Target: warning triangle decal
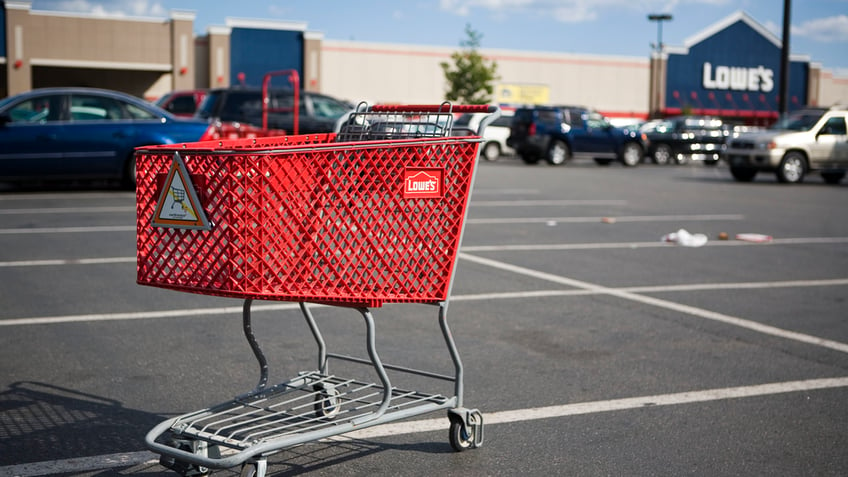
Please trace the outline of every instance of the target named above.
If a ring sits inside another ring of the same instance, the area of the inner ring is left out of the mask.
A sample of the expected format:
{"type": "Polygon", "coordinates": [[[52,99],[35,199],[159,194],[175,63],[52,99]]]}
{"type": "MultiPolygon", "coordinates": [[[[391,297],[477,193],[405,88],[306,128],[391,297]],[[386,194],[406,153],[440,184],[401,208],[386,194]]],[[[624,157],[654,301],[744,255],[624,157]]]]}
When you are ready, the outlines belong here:
{"type": "Polygon", "coordinates": [[[175,153],[170,169],[162,187],[153,219],[152,224],[159,227],[211,230],[211,225],[207,218],[185,165],[179,153],[175,153]]]}

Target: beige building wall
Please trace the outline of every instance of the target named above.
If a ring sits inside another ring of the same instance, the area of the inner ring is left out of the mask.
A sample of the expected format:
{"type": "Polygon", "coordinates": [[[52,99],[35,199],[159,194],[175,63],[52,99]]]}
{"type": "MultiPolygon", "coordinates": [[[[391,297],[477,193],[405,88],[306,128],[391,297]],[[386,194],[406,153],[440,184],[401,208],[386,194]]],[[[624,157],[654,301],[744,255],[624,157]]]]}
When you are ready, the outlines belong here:
{"type": "Polygon", "coordinates": [[[650,83],[650,64],[648,58],[584,55],[496,50],[480,50],[484,56],[497,62],[501,83],[531,83],[548,85],[550,89],[550,104],[585,105],[613,117],[633,115],[643,117],[648,114],[648,94],[650,83]]]}
{"type": "Polygon", "coordinates": [[[29,20],[30,2],[23,2],[5,1],[6,15],[6,34],[7,56],[6,80],[8,96],[31,90],[31,65],[27,51],[28,43],[26,37],[29,20]]]}
{"type": "Polygon", "coordinates": [[[406,45],[324,40],[321,47],[320,70],[320,92],[355,102],[365,100],[370,102],[419,104],[436,103],[443,101],[445,89],[443,73],[438,63],[449,60],[453,49],[406,45]]]}
{"type": "Polygon", "coordinates": [[[308,31],[303,34],[304,43],[303,59],[303,76],[301,79],[301,88],[306,91],[310,91],[319,92],[321,83],[321,69],[322,46],[323,34],[318,32],[310,32],[308,31]]]}
{"type": "Polygon", "coordinates": [[[209,27],[207,35],[208,41],[208,68],[206,72],[208,78],[205,86],[212,87],[226,87],[230,86],[230,38],[231,28],[224,26],[209,27]]]}
{"type": "Polygon", "coordinates": [[[193,12],[173,12],[170,19],[108,17],[50,12],[32,11],[30,1],[6,1],[7,48],[12,68],[7,68],[8,95],[15,94],[39,87],[52,86],[89,86],[115,89],[145,97],[154,97],[175,88],[194,87],[193,12]]]}
{"type": "Polygon", "coordinates": [[[840,105],[844,107],[848,107],[848,76],[843,76],[839,77],[834,75],[833,72],[826,70],[820,70],[818,105],[823,106],[827,106],[840,105]]]}
{"type": "Polygon", "coordinates": [[[194,59],[195,57],[194,74],[195,88],[209,88],[211,79],[209,38],[208,35],[194,38],[194,59]]]}
{"type": "MultiPolygon", "coordinates": [[[[611,116],[647,116],[650,75],[650,64],[647,58],[578,55],[488,49],[481,49],[480,53],[486,58],[497,62],[498,84],[523,84],[549,87],[549,103],[583,105],[595,108],[611,116]]],[[[440,62],[452,63],[451,54],[459,49],[455,48],[326,40],[322,43],[321,70],[321,92],[353,101],[363,100],[385,103],[437,103],[443,100],[447,86],[440,62]]]]}
{"type": "Polygon", "coordinates": [[[191,12],[173,12],[169,23],[170,33],[165,39],[170,39],[170,61],[173,74],[172,89],[193,89],[195,85],[195,55],[193,25],[195,14],[191,12]]]}

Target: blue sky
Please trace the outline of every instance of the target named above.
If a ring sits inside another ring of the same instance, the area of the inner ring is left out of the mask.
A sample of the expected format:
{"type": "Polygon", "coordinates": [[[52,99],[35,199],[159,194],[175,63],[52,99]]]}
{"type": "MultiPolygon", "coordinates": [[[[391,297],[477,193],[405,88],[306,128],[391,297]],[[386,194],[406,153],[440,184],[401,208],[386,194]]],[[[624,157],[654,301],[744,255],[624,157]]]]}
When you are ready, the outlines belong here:
{"type": "MultiPolygon", "coordinates": [[[[647,20],[648,13],[671,13],[674,20],[662,24],[662,41],[669,46],[682,46],[688,38],[738,10],[742,10],[780,37],[783,23],[783,0],[372,0],[356,2],[336,0],[237,0],[229,1],[175,0],[32,0],[32,10],[54,10],[109,15],[167,17],[172,9],[195,11],[195,31],[205,33],[208,26],[225,24],[226,17],[306,22],[308,30],[322,32],[325,39],[399,43],[459,47],[467,23],[482,36],[482,47],[521,50],[647,57],[658,36],[657,24],[647,20]]],[[[792,5],[790,46],[793,54],[804,55],[840,76],[848,76],[848,0],[793,0],[792,5]]]]}

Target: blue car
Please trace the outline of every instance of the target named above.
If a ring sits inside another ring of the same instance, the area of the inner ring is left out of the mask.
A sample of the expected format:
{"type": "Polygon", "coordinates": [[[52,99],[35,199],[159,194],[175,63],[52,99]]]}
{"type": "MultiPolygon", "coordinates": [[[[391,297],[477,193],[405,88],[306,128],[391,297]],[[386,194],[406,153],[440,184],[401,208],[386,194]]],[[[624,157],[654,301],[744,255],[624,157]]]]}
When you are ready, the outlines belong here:
{"type": "Polygon", "coordinates": [[[42,88],[0,100],[0,181],[46,181],[60,179],[117,179],[129,187],[135,187],[135,168],[134,149],[140,146],[198,141],[208,139],[213,131],[206,121],[181,119],[143,100],[120,92],[89,88],[42,88]]]}

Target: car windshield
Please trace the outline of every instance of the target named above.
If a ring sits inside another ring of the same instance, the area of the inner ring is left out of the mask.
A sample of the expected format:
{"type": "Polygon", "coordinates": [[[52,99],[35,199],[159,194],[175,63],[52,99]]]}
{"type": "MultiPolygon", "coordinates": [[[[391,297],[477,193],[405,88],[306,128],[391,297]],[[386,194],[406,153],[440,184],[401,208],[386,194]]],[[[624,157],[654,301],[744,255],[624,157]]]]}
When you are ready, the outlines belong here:
{"type": "Polygon", "coordinates": [[[675,131],[675,122],[670,120],[664,120],[653,125],[653,131],[660,133],[669,133],[675,131]]]}
{"type": "Polygon", "coordinates": [[[473,116],[473,114],[469,113],[464,113],[458,118],[454,121],[454,125],[459,126],[468,126],[473,116]]]}
{"type": "Polygon", "coordinates": [[[793,113],[778,120],[770,129],[777,130],[804,131],[808,131],[817,123],[824,113],[823,111],[808,111],[810,110],[793,113]]]}
{"type": "Polygon", "coordinates": [[[337,119],[347,112],[350,111],[350,107],[341,102],[331,98],[323,96],[312,96],[312,102],[314,110],[314,114],[318,117],[337,119]]]}

